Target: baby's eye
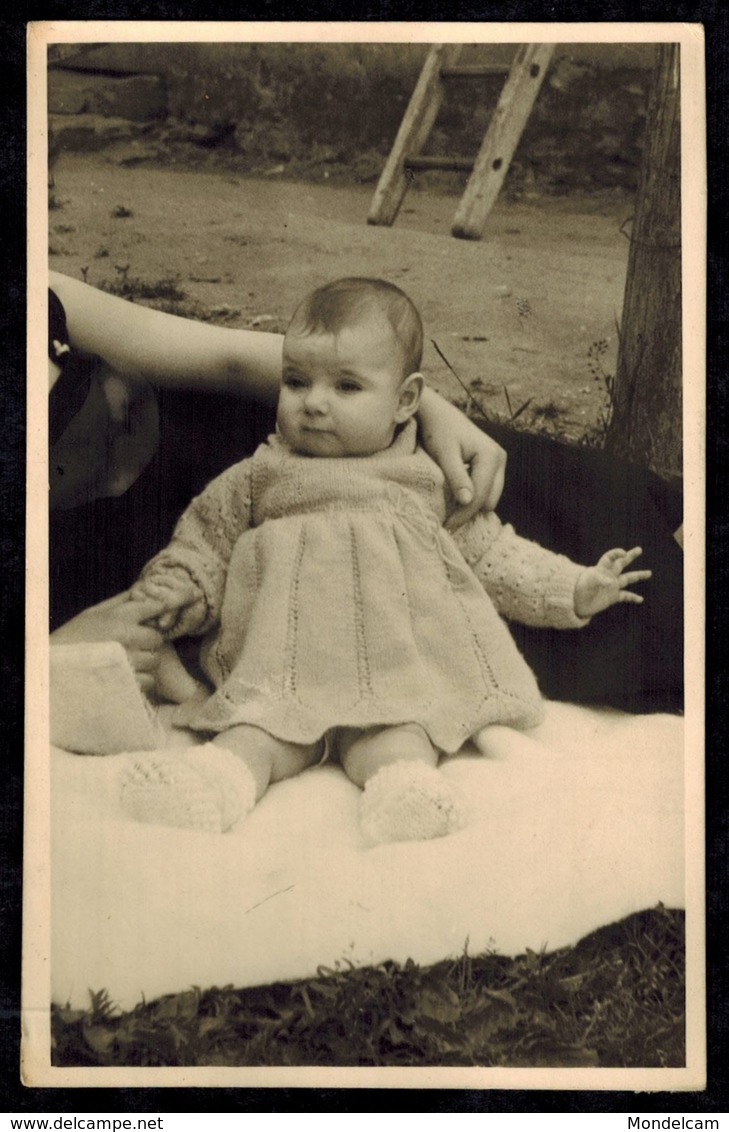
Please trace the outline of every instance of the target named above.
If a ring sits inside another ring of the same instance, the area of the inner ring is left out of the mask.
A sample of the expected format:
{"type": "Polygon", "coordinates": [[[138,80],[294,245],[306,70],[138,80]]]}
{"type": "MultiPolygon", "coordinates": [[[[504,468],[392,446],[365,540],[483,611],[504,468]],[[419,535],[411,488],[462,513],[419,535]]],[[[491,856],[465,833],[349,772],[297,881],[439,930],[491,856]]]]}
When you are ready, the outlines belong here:
{"type": "Polygon", "coordinates": [[[304,388],[306,384],[306,382],[304,378],[296,374],[285,374],[283,377],[283,384],[288,388],[296,390],[304,388]]]}
{"type": "Polygon", "coordinates": [[[339,392],[346,394],[352,394],[361,391],[361,386],[358,382],[348,379],[343,379],[338,383],[337,388],[339,392]]]}

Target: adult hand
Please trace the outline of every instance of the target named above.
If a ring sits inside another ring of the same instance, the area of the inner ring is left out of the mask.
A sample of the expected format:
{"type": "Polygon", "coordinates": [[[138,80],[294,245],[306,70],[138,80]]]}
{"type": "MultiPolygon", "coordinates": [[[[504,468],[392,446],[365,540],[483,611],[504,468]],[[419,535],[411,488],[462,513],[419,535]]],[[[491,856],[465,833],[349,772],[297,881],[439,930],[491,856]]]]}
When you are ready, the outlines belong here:
{"type": "Polygon", "coordinates": [[[447,526],[455,530],[480,510],[495,510],[504,485],[506,461],[506,453],[496,442],[470,421],[463,413],[432,390],[424,390],[418,415],[424,447],[441,468],[459,507],[449,518],[447,526]]]}
{"type": "Polygon", "coordinates": [[[51,634],[51,644],[65,644],[116,641],[124,647],[141,688],[146,691],[153,687],[159,650],[163,640],[161,633],[145,623],[161,614],[164,608],[163,603],[154,597],[132,601],[126,591],[83,611],[51,634]]]}

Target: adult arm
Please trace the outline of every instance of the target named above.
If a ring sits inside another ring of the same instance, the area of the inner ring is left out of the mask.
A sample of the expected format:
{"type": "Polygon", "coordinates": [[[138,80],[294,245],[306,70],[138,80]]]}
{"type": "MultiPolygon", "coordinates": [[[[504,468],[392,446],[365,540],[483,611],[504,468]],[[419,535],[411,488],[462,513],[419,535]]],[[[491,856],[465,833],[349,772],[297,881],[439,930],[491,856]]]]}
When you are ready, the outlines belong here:
{"type": "MultiPolygon", "coordinates": [[[[110,367],[128,378],[144,379],[161,388],[184,388],[235,393],[272,403],[276,401],[281,375],[283,337],[278,334],[216,326],[154,310],[117,297],[58,273],[50,272],[50,284],[65,308],[70,342],[80,353],[103,358],[110,367]]],[[[433,390],[425,390],[418,415],[424,447],[442,468],[459,508],[449,520],[452,527],[460,525],[481,509],[494,510],[503,488],[506,457],[502,448],[433,390]]]]}
{"type": "Polygon", "coordinates": [[[120,298],[56,272],[50,272],[49,283],[65,308],[70,343],[74,349],[85,355],[101,357],[110,367],[128,378],[144,379],[162,388],[196,389],[245,394],[260,400],[275,402],[281,375],[282,335],[221,327],[155,310],[120,298]]]}

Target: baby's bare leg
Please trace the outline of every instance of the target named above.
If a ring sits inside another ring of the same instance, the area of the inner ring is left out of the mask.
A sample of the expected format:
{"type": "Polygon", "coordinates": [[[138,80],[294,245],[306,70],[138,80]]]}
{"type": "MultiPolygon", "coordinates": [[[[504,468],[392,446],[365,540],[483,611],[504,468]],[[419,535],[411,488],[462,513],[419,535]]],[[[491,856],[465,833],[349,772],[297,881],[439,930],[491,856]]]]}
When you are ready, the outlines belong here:
{"type": "Polygon", "coordinates": [[[345,729],[341,737],[339,747],[341,763],[348,777],[362,789],[371,777],[384,767],[399,761],[418,761],[433,767],[437,767],[438,755],[423,728],[415,723],[396,726],[370,729],[363,732],[352,729],[345,729]]]}
{"type": "Polygon", "coordinates": [[[295,776],[318,761],[321,753],[320,743],[301,745],[279,739],[252,725],[242,724],[220,733],[212,740],[215,744],[233,753],[247,766],[253,777],[256,785],[256,802],[261,798],[270,784],[295,776]]]}
{"type": "MultiPolygon", "coordinates": [[[[208,690],[188,672],[172,643],[166,640],[159,649],[155,677],[155,691],[160,699],[180,705],[192,701],[193,711],[199,702],[207,698],[208,690]]],[[[179,714],[175,719],[180,725],[184,725],[179,714]]]]}
{"type": "Polygon", "coordinates": [[[270,783],[295,775],[317,760],[319,745],[301,746],[281,741],[256,727],[239,725],[219,734],[210,742],[176,751],[152,751],[138,754],[131,764],[122,771],[121,784],[122,806],[129,815],[141,821],[213,832],[224,832],[244,818],[262,796],[270,783]]]}
{"type": "Polygon", "coordinates": [[[508,726],[500,724],[491,724],[483,728],[470,738],[473,744],[484,757],[497,760],[517,756],[533,756],[540,753],[540,747],[535,739],[528,734],[508,726]]]}
{"type": "Polygon", "coordinates": [[[447,779],[437,770],[438,754],[423,728],[415,723],[359,732],[347,730],[340,736],[339,751],[341,762],[348,777],[364,790],[361,806],[361,825],[366,838],[370,843],[428,839],[455,832],[465,824],[465,807],[447,779]]]}

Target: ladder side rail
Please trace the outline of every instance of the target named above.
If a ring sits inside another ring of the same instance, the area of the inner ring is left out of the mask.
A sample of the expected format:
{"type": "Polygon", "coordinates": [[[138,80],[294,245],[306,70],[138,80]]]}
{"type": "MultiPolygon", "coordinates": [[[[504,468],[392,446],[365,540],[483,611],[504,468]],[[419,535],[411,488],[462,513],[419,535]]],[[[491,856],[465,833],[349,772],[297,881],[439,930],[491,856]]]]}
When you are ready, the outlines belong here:
{"type": "Polygon", "coordinates": [[[394,222],[408,187],[405,171],[405,157],[419,152],[427,139],[434,123],[443,98],[444,88],[440,73],[442,67],[455,65],[462,50],[462,44],[434,44],[430,49],[377,186],[367,219],[369,224],[390,226],[394,222]]]}
{"type": "Polygon", "coordinates": [[[547,72],[556,44],[530,44],[520,46],[474,165],[473,171],[455,215],[451,231],[454,236],[467,239],[478,239],[482,236],[488,215],[497,197],[509,166],[547,72]]]}

